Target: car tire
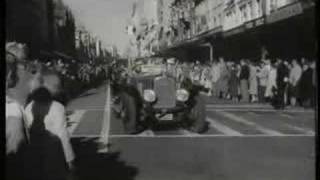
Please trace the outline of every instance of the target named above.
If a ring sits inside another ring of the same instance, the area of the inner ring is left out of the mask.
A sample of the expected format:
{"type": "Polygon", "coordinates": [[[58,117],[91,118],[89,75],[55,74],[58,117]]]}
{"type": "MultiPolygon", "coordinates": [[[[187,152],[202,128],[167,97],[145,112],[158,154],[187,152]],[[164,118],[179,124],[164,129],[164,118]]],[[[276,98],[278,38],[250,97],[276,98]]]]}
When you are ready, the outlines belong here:
{"type": "Polygon", "coordinates": [[[122,93],[121,95],[122,107],[122,118],[125,132],[129,134],[135,134],[137,131],[136,125],[137,123],[137,108],[136,103],[134,97],[133,97],[126,93],[122,93]]]}
{"type": "Polygon", "coordinates": [[[206,113],[204,99],[200,96],[195,96],[194,99],[195,100],[193,108],[191,110],[189,117],[190,123],[191,121],[191,128],[190,126],[189,130],[196,133],[203,133],[207,131],[208,129],[208,124],[206,121],[206,113]]]}

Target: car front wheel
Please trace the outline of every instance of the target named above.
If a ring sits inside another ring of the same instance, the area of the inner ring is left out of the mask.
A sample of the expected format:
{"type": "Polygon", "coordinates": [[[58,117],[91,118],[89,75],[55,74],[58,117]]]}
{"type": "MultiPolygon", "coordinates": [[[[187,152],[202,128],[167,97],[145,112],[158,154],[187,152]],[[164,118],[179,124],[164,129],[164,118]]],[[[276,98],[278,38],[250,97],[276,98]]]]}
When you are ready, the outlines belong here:
{"type": "Polygon", "coordinates": [[[208,124],[206,121],[206,113],[204,99],[200,96],[196,96],[195,99],[194,105],[190,112],[189,119],[191,123],[191,127],[189,129],[190,131],[198,133],[203,133],[207,131],[208,129],[208,124]]]}

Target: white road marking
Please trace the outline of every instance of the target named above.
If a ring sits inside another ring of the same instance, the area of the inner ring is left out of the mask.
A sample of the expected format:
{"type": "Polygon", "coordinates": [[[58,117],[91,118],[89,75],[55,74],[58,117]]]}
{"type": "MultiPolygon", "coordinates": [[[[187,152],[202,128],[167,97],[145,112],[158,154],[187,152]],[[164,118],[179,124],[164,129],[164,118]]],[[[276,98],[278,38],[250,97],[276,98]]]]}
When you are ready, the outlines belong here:
{"type": "Polygon", "coordinates": [[[184,129],[180,129],[179,128],[178,133],[185,136],[199,136],[200,134],[192,132],[188,130],[184,129]]]}
{"type": "Polygon", "coordinates": [[[155,136],[154,132],[151,130],[146,130],[141,133],[136,136],[140,136],[145,137],[148,136],[146,137],[151,137],[155,136]]]}
{"type": "Polygon", "coordinates": [[[291,119],[294,117],[291,115],[286,114],[282,113],[281,112],[280,116],[285,117],[291,119]]]}
{"type": "Polygon", "coordinates": [[[303,128],[291,125],[286,123],[285,126],[287,126],[287,127],[297,131],[299,131],[307,135],[311,135],[314,136],[315,134],[316,133],[312,130],[307,128],[303,128]]]}
{"type": "Polygon", "coordinates": [[[209,123],[210,127],[211,127],[222,133],[226,135],[233,136],[242,136],[244,135],[239,132],[232,129],[227,126],[224,125],[220,123],[216,120],[213,119],[209,117],[206,118],[206,119],[209,123]]]}
{"type": "Polygon", "coordinates": [[[251,121],[245,119],[240,116],[237,116],[231,113],[227,112],[219,112],[219,114],[223,115],[223,116],[228,118],[236,122],[238,122],[244,124],[248,126],[251,126],[260,131],[264,133],[264,134],[278,136],[284,136],[284,134],[277,131],[266,128],[262,126],[251,121]]]}
{"type": "Polygon", "coordinates": [[[68,116],[69,120],[69,122],[71,122],[72,123],[70,127],[68,127],[68,130],[69,134],[72,134],[78,126],[83,116],[86,112],[86,110],[76,110],[73,112],[74,113],[68,116]]]}
{"type": "MultiPolygon", "coordinates": [[[[109,82],[107,85],[106,96],[106,100],[104,112],[103,116],[102,129],[100,135],[100,142],[103,144],[107,145],[109,142],[110,122],[111,124],[111,103],[110,105],[111,97],[111,90],[109,82]]],[[[107,148],[101,149],[98,151],[102,153],[104,152],[108,152],[108,146],[105,147],[107,148]]]]}

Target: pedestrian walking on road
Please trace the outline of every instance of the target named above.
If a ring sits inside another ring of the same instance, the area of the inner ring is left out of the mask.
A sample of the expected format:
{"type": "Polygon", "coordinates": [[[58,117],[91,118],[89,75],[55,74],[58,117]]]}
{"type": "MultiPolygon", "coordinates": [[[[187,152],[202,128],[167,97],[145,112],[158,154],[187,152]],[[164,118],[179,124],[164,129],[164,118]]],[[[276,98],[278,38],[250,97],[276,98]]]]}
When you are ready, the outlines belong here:
{"type": "Polygon", "coordinates": [[[67,125],[64,105],[54,100],[49,90],[44,87],[40,87],[33,91],[33,99],[27,106],[25,110],[26,123],[30,134],[30,143],[27,150],[27,156],[25,161],[27,165],[27,170],[28,174],[26,176],[27,180],[65,180],[68,174],[68,168],[73,169],[72,163],[75,157],[72,148],[67,130],[67,125]]]}
{"type": "Polygon", "coordinates": [[[249,92],[248,90],[249,86],[248,82],[250,74],[250,70],[245,60],[243,59],[239,62],[241,63],[240,78],[240,86],[241,98],[241,102],[249,102],[249,92]]]}

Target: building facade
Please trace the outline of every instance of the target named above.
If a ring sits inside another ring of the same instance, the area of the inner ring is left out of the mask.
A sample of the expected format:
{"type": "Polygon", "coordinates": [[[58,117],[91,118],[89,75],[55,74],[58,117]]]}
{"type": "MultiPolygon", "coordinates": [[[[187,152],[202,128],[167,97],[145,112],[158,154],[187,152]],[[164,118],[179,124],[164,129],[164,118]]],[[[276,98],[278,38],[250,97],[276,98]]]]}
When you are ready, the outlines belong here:
{"type": "Polygon", "coordinates": [[[131,16],[127,26],[128,35],[133,36],[130,43],[131,43],[134,49],[133,51],[136,51],[136,57],[151,56],[153,52],[157,50],[158,46],[158,38],[159,26],[159,0],[137,0],[133,4],[131,16]]]}
{"type": "MultiPolygon", "coordinates": [[[[287,44],[289,50],[294,52],[300,49],[308,49],[306,47],[310,47],[309,49],[314,49],[315,43],[313,39],[315,35],[314,28],[314,18],[315,14],[312,14],[315,4],[315,0],[193,0],[173,0],[168,3],[164,0],[159,0],[161,5],[159,6],[160,18],[160,49],[159,54],[165,54],[173,51],[186,54],[185,57],[192,57],[192,54],[201,54],[198,52],[191,52],[196,49],[202,49],[210,43],[208,54],[214,54],[219,52],[219,49],[228,49],[229,46],[234,46],[246,42],[255,49],[256,53],[266,46],[271,49],[273,48],[274,54],[278,56],[286,56],[290,53],[282,53],[275,48],[276,46],[287,44]],[[164,18],[164,12],[169,12],[170,16],[166,16],[167,19],[164,18]],[[304,23],[310,28],[304,28],[299,25],[304,23]],[[245,31],[247,35],[242,35],[245,31]],[[275,42],[276,38],[280,41],[275,42]],[[300,45],[302,42],[307,44],[300,45]],[[291,41],[287,43],[286,39],[291,41]],[[308,33],[305,29],[309,29],[308,33]]],[[[246,46],[237,46],[233,48],[240,53],[248,50],[242,49],[246,46]]],[[[303,50],[296,54],[308,55],[307,50],[303,50]]],[[[247,54],[246,56],[256,56],[247,54]]]]}

